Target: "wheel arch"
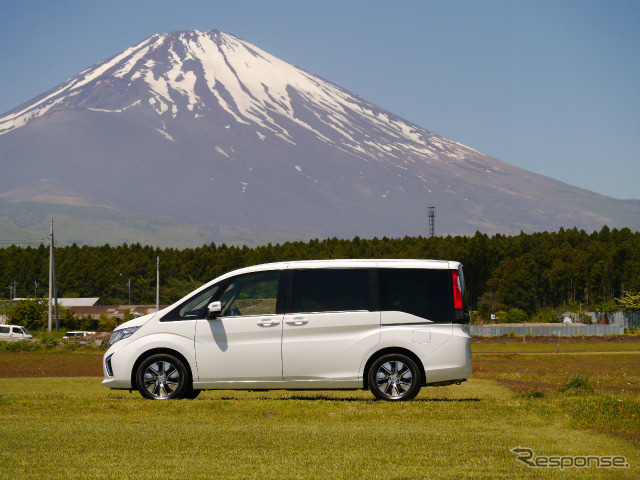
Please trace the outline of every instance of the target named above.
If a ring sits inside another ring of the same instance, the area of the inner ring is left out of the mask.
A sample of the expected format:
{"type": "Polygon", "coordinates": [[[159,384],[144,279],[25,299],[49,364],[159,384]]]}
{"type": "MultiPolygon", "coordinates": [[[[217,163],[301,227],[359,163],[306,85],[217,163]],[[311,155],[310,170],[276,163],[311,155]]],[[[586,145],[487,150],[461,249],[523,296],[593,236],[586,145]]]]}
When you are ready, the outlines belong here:
{"type": "Polygon", "coordinates": [[[137,358],[133,366],[131,373],[131,381],[132,389],[137,388],[136,375],[137,377],[137,370],[142,362],[151,356],[158,354],[166,354],[171,355],[179,359],[184,365],[188,373],[191,385],[193,385],[193,373],[189,362],[179,351],[169,348],[153,348],[146,351],[137,358]]]}
{"type": "Polygon", "coordinates": [[[416,364],[418,366],[421,377],[421,386],[426,386],[426,374],[424,366],[421,360],[415,353],[408,349],[401,347],[388,347],[377,351],[370,356],[365,365],[363,372],[363,388],[368,390],[369,386],[368,381],[369,371],[373,363],[379,358],[384,355],[396,353],[404,355],[412,359],[416,364]]]}

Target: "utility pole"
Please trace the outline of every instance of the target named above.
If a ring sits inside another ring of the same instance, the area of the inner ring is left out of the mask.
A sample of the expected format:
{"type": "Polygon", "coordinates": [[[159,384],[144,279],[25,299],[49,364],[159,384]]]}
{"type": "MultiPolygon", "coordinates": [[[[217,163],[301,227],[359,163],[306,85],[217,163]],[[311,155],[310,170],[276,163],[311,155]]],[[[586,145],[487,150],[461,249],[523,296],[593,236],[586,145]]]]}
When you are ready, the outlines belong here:
{"type": "Polygon", "coordinates": [[[53,228],[53,216],[50,220],[50,251],[49,274],[49,290],[48,313],[48,331],[52,332],[52,303],[55,303],[55,324],[56,332],[59,328],[58,308],[56,283],[55,268],[54,237],[53,228]]]}
{"type": "Polygon", "coordinates": [[[129,276],[128,283],[128,304],[130,307],[131,303],[131,280],[129,276]]]}
{"type": "Polygon", "coordinates": [[[156,311],[159,311],[160,299],[160,260],[158,255],[157,257],[157,281],[156,302],[156,311]]]}

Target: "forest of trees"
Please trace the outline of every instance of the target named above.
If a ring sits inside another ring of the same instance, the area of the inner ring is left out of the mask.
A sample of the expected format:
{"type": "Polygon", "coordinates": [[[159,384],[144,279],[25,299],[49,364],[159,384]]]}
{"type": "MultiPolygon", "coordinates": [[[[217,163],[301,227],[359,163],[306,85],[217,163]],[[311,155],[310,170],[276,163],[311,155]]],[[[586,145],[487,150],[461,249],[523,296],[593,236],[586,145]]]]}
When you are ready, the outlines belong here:
{"type": "MultiPolygon", "coordinates": [[[[616,308],[615,300],[626,292],[640,292],[640,233],[626,228],[620,230],[604,227],[598,232],[589,233],[575,229],[511,236],[497,234],[490,236],[478,232],[473,236],[383,238],[342,240],[337,238],[261,246],[254,248],[210,244],[192,249],[161,249],[137,244],[131,245],[90,247],[74,245],[56,248],[58,297],[100,297],[105,304],[128,304],[130,291],[132,304],[155,304],[156,256],[161,258],[161,304],[169,304],[203,283],[230,270],[261,263],[289,260],[345,258],[420,258],[456,260],[463,263],[470,309],[486,312],[516,308],[531,317],[554,309],[611,310],[616,308]]],[[[42,245],[36,248],[14,246],[0,249],[0,298],[8,298],[10,285],[16,285],[15,297],[33,297],[37,288],[37,297],[47,297],[49,247],[42,245]]]]}

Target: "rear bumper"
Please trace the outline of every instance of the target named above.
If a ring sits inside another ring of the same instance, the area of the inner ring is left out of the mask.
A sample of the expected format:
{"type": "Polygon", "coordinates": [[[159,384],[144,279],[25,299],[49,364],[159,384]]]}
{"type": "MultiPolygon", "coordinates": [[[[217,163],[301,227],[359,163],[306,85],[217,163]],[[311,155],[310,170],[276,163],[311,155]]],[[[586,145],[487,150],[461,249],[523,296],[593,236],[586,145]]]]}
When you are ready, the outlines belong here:
{"type": "Polygon", "coordinates": [[[426,384],[435,386],[462,382],[469,378],[472,373],[471,337],[463,327],[454,324],[452,333],[451,340],[435,351],[428,357],[423,360],[425,368],[425,376],[426,384]]]}

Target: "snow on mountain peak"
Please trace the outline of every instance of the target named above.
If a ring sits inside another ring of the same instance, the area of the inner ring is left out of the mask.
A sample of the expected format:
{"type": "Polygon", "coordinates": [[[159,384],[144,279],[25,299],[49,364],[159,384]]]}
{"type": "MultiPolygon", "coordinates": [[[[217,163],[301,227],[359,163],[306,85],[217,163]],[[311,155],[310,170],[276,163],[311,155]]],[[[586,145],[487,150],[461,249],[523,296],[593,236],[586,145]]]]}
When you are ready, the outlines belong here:
{"type": "MultiPolygon", "coordinates": [[[[300,69],[235,36],[217,30],[205,31],[190,30],[153,35],[134,46],[81,72],[52,90],[0,117],[0,135],[8,133],[47,113],[69,107],[87,109],[99,112],[121,114],[130,108],[150,108],[165,121],[183,114],[198,118],[213,115],[226,115],[240,124],[255,127],[260,138],[269,133],[291,144],[297,141],[290,128],[301,128],[323,142],[331,143],[355,156],[419,157],[427,161],[458,160],[470,156],[475,157],[477,152],[414,125],[317,76],[300,69]],[[109,89],[113,94],[105,95],[101,90],[109,89]],[[368,132],[364,142],[363,132],[368,132]]],[[[172,138],[163,127],[162,136],[172,138]]]]}

